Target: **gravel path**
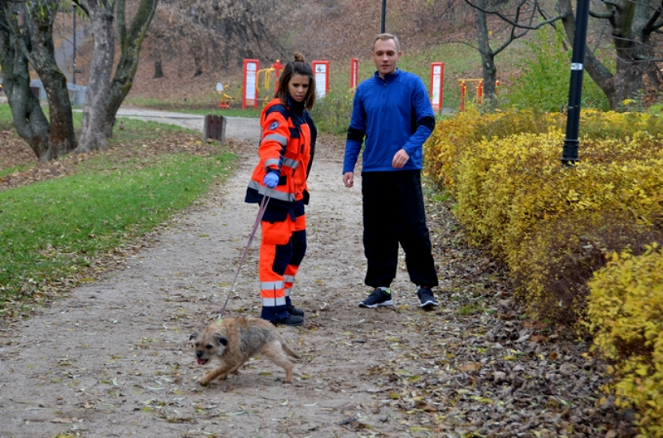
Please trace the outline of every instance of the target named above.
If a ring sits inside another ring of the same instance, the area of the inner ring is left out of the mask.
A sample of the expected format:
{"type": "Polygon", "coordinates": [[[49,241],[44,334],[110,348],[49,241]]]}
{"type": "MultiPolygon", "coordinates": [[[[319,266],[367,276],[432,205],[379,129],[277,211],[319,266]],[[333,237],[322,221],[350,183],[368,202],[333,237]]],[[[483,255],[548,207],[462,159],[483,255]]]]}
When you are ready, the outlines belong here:
{"type": "MultiPolygon", "coordinates": [[[[521,317],[501,268],[477,250],[465,246],[463,236],[446,204],[429,204],[429,220],[441,285],[438,292],[442,307],[429,313],[418,309],[415,292],[403,265],[392,287],[397,306],[387,309],[359,309],[356,304],[370,291],[362,284],[365,266],[362,244],[360,189],[347,189],[341,184],[342,143],[328,136],[320,140],[310,181],[311,203],[307,211],[309,248],[293,291],[293,300],[306,311],[306,324],[300,328],[278,328],[286,340],[302,357],[295,366],[295,383],[283,384],[284,371],[265,360],[251,360],[238,375],[202,388],[196,381],[209,368],[196,365],[188,336],[215,319],[226,297],[256,216],[256,206],[243,203],[244,190],[256,160],[257,120],[230,119],[226,137],[246,140],[233,176],[198,203],[149,236],[144,247],[110,271],[26,321],[1,327],[0,349],[0,437],[113,436],[170,437],[399,437],[404,436],[469,437],[605,437],[632,436],[632,412],[617,412],[611,399],[603,399],[598,389],[603,382],[603,367],[570,332],[521,317]]],[[[253,244],[228,307],[227,316],[259,316],[257,239],[253,244]]],[[[195,123],[194,119],[155,117],[179,124],[195,123]]]]}

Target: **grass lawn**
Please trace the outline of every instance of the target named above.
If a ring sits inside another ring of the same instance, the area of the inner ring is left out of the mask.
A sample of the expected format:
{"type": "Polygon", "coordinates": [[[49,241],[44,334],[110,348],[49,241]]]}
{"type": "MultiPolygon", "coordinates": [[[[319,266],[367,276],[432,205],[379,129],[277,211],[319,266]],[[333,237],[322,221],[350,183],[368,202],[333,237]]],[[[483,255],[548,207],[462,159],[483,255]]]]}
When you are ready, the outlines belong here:
{"type": "MultiPolygon", "coordinates": [[[[41,302],[50,295],[56,294],[85,280],[100,264],[105,255],[120,250],[192,203],[207,192],[213,184],[227,178],[236,157],[229,148],[216,142],[202,143],[198,134],[177,127],[126,119],[123,130],[119,131],[107,150],[83,155],[72,155],[35,167],[36,163],[22,163],[9,169],[0,167],[0,176],[20,183],[0,191],[0,315],[16,312],[16,303],[41,302]],[[41,174],[50,169],[58,170],[57,177],[31,181],[33,175],[41,174]]],[[[9,129],[6,105],[0,105],[0,128],[9,129]]]]}

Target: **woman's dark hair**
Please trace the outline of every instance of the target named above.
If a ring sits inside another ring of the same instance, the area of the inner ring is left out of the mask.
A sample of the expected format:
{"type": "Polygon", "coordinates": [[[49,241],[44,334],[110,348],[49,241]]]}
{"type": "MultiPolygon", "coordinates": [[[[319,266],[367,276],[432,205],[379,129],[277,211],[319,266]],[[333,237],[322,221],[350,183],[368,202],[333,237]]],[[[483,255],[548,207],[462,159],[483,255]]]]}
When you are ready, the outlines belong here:
{"type": "Polygon", "coordinates": [[[305,108],[311,110],[314,105],[316,97],[316,92],[315,81],[312,69],[309,63],[305,62],[304,56],[298,52],[294,56],[294,61],[288,62],[285,67],[279,79],[279,88],[276,95],[284,105],[287,105],[288,87],[290,81],[294,75],[309,76],[309,86],[304,101],[305,108]]]}

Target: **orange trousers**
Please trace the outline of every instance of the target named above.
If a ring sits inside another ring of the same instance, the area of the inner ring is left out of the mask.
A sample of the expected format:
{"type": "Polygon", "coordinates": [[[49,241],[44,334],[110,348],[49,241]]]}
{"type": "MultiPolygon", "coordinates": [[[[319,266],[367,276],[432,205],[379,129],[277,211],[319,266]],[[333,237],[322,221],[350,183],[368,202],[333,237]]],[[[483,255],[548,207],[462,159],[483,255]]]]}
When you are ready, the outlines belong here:
{"type": "Polygon", "coordinates": [[[306,215],[302,214],[293,220],[289,215],[284,222],[275,222],[261,221],[262,238],[260,249],[259,273],[260,287],[263,308],[261,318],[273,321],[277,321],[288,317],[286,305],[289,304],[289,296],[297,271],[306,251],[306,215]]]}

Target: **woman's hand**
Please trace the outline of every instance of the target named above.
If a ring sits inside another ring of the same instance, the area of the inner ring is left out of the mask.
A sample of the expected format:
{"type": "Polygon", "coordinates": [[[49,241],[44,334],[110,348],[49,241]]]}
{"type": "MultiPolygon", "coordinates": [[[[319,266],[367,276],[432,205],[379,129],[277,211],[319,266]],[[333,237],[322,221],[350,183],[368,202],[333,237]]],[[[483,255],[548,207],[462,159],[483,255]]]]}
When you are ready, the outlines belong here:
{"type": "Polygon", "coordinates": [[[279,180],[279,176],[276,172],[272,171],[269,171],[264,177],[263,181],[264,185],[271,189],[275,188],[278,184],[279,180]]]}

